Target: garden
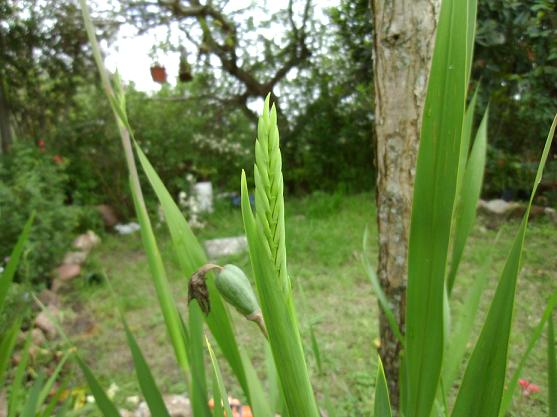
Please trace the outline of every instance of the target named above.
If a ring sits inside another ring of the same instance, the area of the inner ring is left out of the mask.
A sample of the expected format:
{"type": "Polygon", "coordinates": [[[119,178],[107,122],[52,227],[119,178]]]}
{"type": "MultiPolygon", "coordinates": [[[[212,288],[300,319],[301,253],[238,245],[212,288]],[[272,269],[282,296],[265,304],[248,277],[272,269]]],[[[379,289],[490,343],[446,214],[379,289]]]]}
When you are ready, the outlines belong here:
{"type": "Polygon", "coordinates": [[[293,0],[279,4],[234,1],[114,2],[8,0],[0,3],[0,318],[0,416],[211,417],[236,416],[375,417],[557,416],[557,362],[553,312],[557,299],[557,155],[553,143],[557,106],[557,8],[553,1],[443,0],[436,2],[327,1],[293,0]]]}

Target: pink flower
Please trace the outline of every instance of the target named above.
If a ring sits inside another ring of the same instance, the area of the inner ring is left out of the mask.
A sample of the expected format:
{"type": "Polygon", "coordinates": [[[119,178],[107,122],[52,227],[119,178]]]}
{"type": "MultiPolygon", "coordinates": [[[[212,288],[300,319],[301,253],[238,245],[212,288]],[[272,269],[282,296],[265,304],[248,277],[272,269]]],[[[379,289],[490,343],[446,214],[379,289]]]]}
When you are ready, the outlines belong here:
{"type": "Polygon", "coordinates": [[[540,391],[540,387],[538,385],[531,383],[525,379],[521,379],[519,380],[519,384],[521,387],[523,396],[527,397],[534,393],[538,393],[540,391]]]}
{"type": "Polygon", "coordinates": [[[43,139],[39,139],[37,143],[38,146],[41,152],[44,152],[45,150],[45,141],[43,139]]]}
{"type": "Polygon", "coordinates": [[[58,165],[60,165],[64,163],[63,157],[57,154],[53,156],[53,161],[58,165]]]}

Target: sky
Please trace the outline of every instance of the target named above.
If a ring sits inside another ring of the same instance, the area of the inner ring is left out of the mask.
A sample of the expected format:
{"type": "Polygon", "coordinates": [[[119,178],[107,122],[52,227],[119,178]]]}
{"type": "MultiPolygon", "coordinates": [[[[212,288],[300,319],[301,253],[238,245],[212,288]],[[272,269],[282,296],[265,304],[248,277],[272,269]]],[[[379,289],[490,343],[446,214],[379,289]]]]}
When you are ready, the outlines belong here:
{"type": "MultiPolygon", "coordinates": [[[[127,82],[133,82],[139,90],[151,92],[157,91],[161,86],[151,80],[150,69],[155,60],[166,68],[169,82],[174,85],[178,73],[179,57],[179,52],[171,52],[165,53],[159,50],[154,58],[150,56],[153,47],[166,39],[168,31],[166,28],[159,28],[151,31],[141,36],[137,36],[136,29],[129,25],[122,25],[115,41],[110,44],[101,44],[105,57],[105,64],[110,71],[118,70],[123,80],[127,82]]],[[[231,0],[226,7],[232,10],[242,8],[253,2],[263,6],[268,13],[273,13],[283,8],[287,8],[288,0],[266,0],[262,1],[242,0],[231,0]]],[[[319,19],[325,19],[324,11],[328,8],[338,4],[340,0],[313,0],[313,11],[319,19]]],[[[176,30],[170,30],[170,40],[184,42],[183,36],[176,30]]],[[[255,11],[253,16],[256,22],[262,11],[255,11]]],[[[109,4],[108,0],[97,3],[101,6],[109,4]]]]}

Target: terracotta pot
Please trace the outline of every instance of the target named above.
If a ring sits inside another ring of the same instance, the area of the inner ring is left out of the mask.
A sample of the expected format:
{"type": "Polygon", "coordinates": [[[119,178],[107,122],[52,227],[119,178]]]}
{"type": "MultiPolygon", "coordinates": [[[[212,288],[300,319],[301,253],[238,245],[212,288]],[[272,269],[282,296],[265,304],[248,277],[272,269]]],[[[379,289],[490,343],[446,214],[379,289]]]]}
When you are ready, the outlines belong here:
{"type": "Polygon", "coordinates": [[[158,83],[163,84],[167,82],[167,76],[165,67],[157,65],[150,67],[150,71],[153,81],[154,81],[158,83]]]}

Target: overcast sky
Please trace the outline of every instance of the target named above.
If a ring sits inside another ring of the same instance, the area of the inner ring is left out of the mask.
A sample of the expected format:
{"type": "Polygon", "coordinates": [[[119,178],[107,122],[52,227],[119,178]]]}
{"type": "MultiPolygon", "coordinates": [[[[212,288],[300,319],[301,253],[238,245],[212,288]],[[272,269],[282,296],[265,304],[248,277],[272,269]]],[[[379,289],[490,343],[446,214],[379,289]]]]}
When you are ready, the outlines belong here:
{"type": "MultiPolygon", "coordinates": [[[[161,28],[137,37],[135,28],[128,25],[122,25],[115,42],[110,45],[104,45],[105,63],[109,70],[113,71],[117,69],[125,81],[135,83],[138,89],[145,91],[156,91],[160,86],[151,80],[150,67],[154,63],[150,53],[153,47],[166,39],[168,30],[161,28]]],[[[157,61],[166,68],[169,82],[174,84],[178,75],[179,55],[176,51],[167,53],[159,52],[156,57],[157,61]]],[[[324,10],[338,4],[340,0],[313,0],[313,11],[320,19],[324,19],[324,10]]],[[[271,1],[258,1],[265,6],[270,14],[282,8],[287,8],[288,0],[271,1]]],[[[227,6],[233,9],[244,7],[250,4],[253,0],[231,0],[227,6]]],[[[171,40],[184,42],[178,31],[171,31],[171,40]]],[[[255,12],[254,18],[261,12],[255,12]]],[[[102,0],[98,3],[105,3],[102,0]]]]}

